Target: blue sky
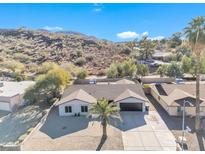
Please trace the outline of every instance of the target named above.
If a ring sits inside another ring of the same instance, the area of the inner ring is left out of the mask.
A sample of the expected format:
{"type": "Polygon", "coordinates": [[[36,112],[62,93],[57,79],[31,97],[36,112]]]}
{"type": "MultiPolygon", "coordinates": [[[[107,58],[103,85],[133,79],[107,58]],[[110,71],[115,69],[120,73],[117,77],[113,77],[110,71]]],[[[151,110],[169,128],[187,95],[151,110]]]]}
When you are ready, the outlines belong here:
{"type": "Polygon", "coordinates": [[[201,15],[205,15],[205,4],[93,4],[86,4],[0,4],[0,28],[18,28],[24,26],[31,29],[37,29],[41,28],[48,29],[52,31],[59,30],[68,30],[75,31],[100,38],[116,41],[123,41],[132,40],[133,38],[137,38],[148,33],[150,38],[158,38],[167,37],[176,32],[181,31],[192,18],[201,15]]]}

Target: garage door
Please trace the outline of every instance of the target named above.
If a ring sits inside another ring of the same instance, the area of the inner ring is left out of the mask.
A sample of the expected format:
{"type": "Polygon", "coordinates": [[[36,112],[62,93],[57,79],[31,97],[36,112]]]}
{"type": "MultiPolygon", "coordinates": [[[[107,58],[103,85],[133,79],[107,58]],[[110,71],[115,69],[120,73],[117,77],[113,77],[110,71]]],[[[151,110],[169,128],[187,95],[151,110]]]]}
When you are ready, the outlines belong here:
{"type": "Polygon", "coordinates": [[[120,103],[120,110],[123,111],[142,111],[142,103],[120,103]]]}
{"type": "Polygon", "coordinates": [[[1,102],[0,103],[0,110],[9,111],[10,111],[10,108],[9,103],[1,102]]]}

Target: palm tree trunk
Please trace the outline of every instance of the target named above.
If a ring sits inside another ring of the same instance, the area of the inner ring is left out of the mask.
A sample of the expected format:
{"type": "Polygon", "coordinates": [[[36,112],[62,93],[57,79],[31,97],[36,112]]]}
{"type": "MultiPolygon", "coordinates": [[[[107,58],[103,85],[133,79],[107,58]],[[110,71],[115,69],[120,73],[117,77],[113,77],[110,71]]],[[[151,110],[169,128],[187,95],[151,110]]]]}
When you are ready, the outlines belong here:
{"type": "Polygon", "coordinates": [[[196,68],[196,112],[195,123],[195,127],[196,131],[199,131],[200,129],[200,57],[201,56],[197,55],[196,68]]]}
{"type": "Polygon", "coordinates": [[[103,138],[106,139],[107,137],[107,123],[106,119],[103,119],[102,123],[103,129],[103,138]]]}

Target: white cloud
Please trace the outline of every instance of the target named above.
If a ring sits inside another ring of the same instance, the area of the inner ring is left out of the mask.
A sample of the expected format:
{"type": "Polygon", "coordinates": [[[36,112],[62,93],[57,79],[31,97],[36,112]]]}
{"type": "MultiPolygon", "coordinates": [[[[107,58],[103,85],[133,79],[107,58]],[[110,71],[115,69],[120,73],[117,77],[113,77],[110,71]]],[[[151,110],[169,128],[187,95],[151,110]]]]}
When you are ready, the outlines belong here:
{"type": "Polygon", "coordinates": [[[99,12],[102,11],[102,8],[95,8],[94,10],[95,12],[99,12]]]}
{"type": "Polygon", "coordinates": [[[61,27],[56,26],[52,27],[48,26],[45,26],[43,29],[50,31],[60,31],[64,29],[61,27]]]}
{"type": "Polygon", "coordinates": [[[142,36],[148,36],[149,34],[147,31],[145,32],[144,33],[143,31],[142,36]]]}
{"type": "Polygon", "coordinates": [[[93,3],[94,7],[93,11],[96,12],[101,12],[103,8],[103,4],[101,3],[94,3],[94,5],[93,3]]]}
{"type": "Polygon", "coordinates": [[[138,35],[140,34],[135,33],[137,32],[128,31],[126,32],[122,32],[117,34],[117,37],[123,39],[134,39],[140,36],[138,35]]]}
{"type": "Polygon", "coordinates": [[[149,39],[154,40],[161,40],[165,38],[164,36],[155,36],[157,37],[152,37],[149,39]]]}

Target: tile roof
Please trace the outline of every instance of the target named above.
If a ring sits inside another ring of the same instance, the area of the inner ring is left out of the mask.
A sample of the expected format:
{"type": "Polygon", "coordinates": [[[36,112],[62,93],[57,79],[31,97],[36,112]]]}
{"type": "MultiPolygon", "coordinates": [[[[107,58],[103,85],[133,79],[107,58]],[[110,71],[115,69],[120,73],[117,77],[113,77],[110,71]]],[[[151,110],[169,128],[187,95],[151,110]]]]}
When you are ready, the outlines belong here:
{"type": "MultiPolygon", "coordinates": [[[[172,106],[180,106],[182,105],[184,100],[189,100],[195,107],[195,101],[196,101],[195,97],[196,88],[195,84],[179,84],[181,85],[173,84],[162,84],[158,86],[157,85],[153,86],[152,87],[153,90],[156,91],[159,96],[164,100],[167,105],[172,106]]],[[[200,90],[201,106],[205,106],[205,84],[201,84],[200,86],[200,90]]]]}
{"type": "Polygon", "coordinates": [[[134,93],[135,93],[139,96],[137,97],[143,98],[143,99],[148,101],[146,97],[142,88],[141,84],[98,84],[75,84],[73,85],[72,85],[64,91],[62,98],[63,100],[66,96],[67,97],[75,91],[79,90],[80,89],[84,90],[84,91],[98,100],[104,98],[110,100],[114,100],[120,95],[128,89],[134,93]]]}
{"type": "Polygon", "coordinates": [[[135,82],[127,79],[122,79],[115,82],[117,84],[135,84],[135,82]]]}
{"type": "Polygon", "coordinates": [[[95,98],[83,90],[81,89],[75,91],[74,92],[67,96],[63,98],[58,102],[54,105],[58,105],[63,104],[65,103],[73,100],[79,100],[90,103],[93,103],[97,101],[95,98]]]}
{"type": "Polygon", "coordinates": [[[127,89],[116,98],[115,99],[114,101],[116,102],[127,98],[129,97],[133,97],[139,99],[143,101],[147,101],[147,100],[138,94],[133,92],[134,91],[132,91],[128,89],[127,89]]]}

